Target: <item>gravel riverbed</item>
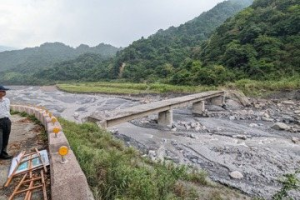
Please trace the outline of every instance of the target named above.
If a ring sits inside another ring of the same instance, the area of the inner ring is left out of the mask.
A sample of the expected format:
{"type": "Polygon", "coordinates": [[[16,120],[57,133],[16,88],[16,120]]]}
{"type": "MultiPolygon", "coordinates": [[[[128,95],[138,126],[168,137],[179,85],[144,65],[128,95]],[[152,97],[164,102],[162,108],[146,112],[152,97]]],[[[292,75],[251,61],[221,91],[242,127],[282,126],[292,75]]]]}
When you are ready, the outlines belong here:
{"type": "MultiPolygon", "coordinates": [[[[207,110],[203,116],[196,116],[192,114],[190,107],[174,110],[174,123],[166,128],[156,124],[157,115],[152,115],[145,118],[135,120],[112,127],[110,131],[118,138],[124,140],[126,144],[134,146],[154,160],[171,160],[176,163],[188,165],[206,170],[212,179],[219,182],[239,189],[249,195],[270,199],[281,187],[277,180],[287,173],[293,173],[300,168],[300,91],[287,93],[281,96],[273,96],[269,99],[238,98],[234,93],[228,93],[226,100],[226,106],[222,107],[211,105],[207,101],[207,110]]],[[[159,96],[127,97],[108,95],[99,95],[71,94],[59,91],[54,87],[38,87],[12,86],[8,94],[12,103],[19,103],[44,106],[56,115],[80,123],[88,116],[94,112],[102,113],[104,117],[110,112],[116,110],[163,99],[159,96]]],[[[300,199],[300,191],[291,191],[289,195],[295,199],[300,199]]]]}

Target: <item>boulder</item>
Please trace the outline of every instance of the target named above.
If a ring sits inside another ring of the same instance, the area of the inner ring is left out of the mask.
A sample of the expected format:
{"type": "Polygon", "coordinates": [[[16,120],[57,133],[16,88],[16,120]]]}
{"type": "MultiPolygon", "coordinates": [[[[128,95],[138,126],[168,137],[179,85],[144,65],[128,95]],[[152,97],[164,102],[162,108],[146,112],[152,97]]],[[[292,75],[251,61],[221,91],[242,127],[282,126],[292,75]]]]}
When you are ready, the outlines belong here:
{"type": "Polygon", "coordinates": [[[249,124],[250,127],[258,127],[260,125],[253,123],[249,124]]]}
{"type": "Polygon", "coordinates": [[[234,171],[230,173],[229,172],[229,176],[233,179],[243,179],[243,177],[244,177],[242,173],[238,171],[234,171]]]}
{"type": "Polygon", "coordinates": [[[275,123],[272,127],[273,129],[278,130],[288,130],[291,128],[289,126],[284,123],[279,122],[275,123]]]}
{"type": "Polygon", "coordinates": [[[292,137],[292,139],[293,143],[298,144],[300,144],[300,138],[294,137],[292,137]]]}
{"type": "Polygon", "coordinates": [[[282,104],[287,105],[295,105],[295,101],[294,103],[292,100],[289,100],[281,102],[282,104]]]}
{"type": "Polygon", "coordinates": [[[238,110],[242,108],[243,106],[241,104],[234,100],[230,99],[226,100],[226,108],[229,110],[238,110]]]}
{"type": "Polygon", "coordinates": [[[275,121],[273,120],[275,119],[264,117],[260,118],[264,121],[271,122],[275,121]]]}
{"type": "Polygon", "coordinates": [[[244,106],[250,106],[251,104],[248,98],[240,91],[233,90],[229,90],[228,92],[227,90],[227,96],[232,99],[236,100],[242,104],[244,106]]]}
{"type": "Polygon", "coordinates": [[[297,110],[293,112],[296,114],[300,114],[300,110],[297,110]]]}

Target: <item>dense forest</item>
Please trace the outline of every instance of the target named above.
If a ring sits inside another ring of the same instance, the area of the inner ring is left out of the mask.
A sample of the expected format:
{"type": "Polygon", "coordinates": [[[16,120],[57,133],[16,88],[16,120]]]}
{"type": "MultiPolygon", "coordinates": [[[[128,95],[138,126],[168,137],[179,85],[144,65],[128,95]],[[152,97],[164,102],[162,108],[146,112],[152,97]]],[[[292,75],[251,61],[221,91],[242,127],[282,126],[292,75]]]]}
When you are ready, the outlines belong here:
{"type": "MultiPolygon", "coordinates": [[[[97,46],[93,47],[89,47],[88,45],[81,45],[76,48],[73,48],[62,43],[46,43],[38,47],[30,48],[26,48],[22,50],[0,52],[0,78],[1,82],[8,84],[48,84],[49,82],[48,77],[44,76],[43,70],[47,70],[57,66],[57,65],[66,66],[65,62],[72,61],[77,58],[80,60],[82,55],[89,54],[95,54],[95,57],[100,56],[101,60],[108,59],[116,55],[116,52],[121,49],[102,43],[97,46]],[[39,75],[41,74],[41,76],[37,76],[33,74],[39,75]]],[[[79,62],[83,70],[86,69],[87,62],[79,62]]],[[[57,72],[61,72],[65,69],[60,69],[62,70],[57,71],[55,76],[62,76],[57,72]]],[[[75,73],[80,73],[81,75],[82,71],[75,71],[75,73]]],[[[99,62],[98,57],[94,62],[99,62]]],[[[90,63],[89,65],[94,65],[94,63],[90,63]]],[[[86,58],[87,59],[92,60],[94,57],[92,59],[86,58]]]]}
{"type": "Polygon", "coordinates": [[[137,82],[144,81],[156,81],[159,79],[166,81],[165,79],[176,71],[186,59],[188,59],[193,52],[197,51],[204,40],[208,39],[212,32],[227,19],[252,3],[252,0],[247,0],[243,1],[237,0],[231,0],[220,3],[207,12],[202,13],[200,16],[176,28],[172,27],[166,30],[160,30],[155,34],[146,39],[142,38],[139,40],[134,42],[128,47],[118,53],[114,65],[114,77],[119,78],[123,78],[128,80],[137,82]]]}
{"type": "MultiPolygon", "coordinates": [[[[119,79],[136,82],[157,82],[184,85],[197,85],[201,84],[212,85],[218,85],[245,78],[260,80],[274,80],[289,76],[299,75],[300,67],[300,9],[299,0],[255,0],[251,6],[252,0],[243,1],[237,0],[228,0],[217,5],[212,9],[203,13],[198,17],[178,27],[171,27],[166,30],[161,30],[147,38],[141,38],[122,50],[102,44],[92,49],[84,44],[73,50],[75,53],[71,56],[65,53],[65,49],[70,47],[58,43],[61,49],[54,52],[60,55],[53,59],[49,55],[44,61],[48,59],[50,63],[41,65],[35,64],[35,68],[26,67],[27,63],[32,64],[33,60],[38,63],[44,57],[37,54],[33,56],[27,56],[21,66],[19,58],[11,62],[16,66],[0,74],[0,81],[11,84],[45,84],[60,81],[97,81],[119,79]],[[101,45],[107,54],[99,53],[101,45]]],[[[7,52],[1,52],[0,57],[0,71],[4,71],[8,65],[2,59],[7,52]]],[[[51,45],[45,43],[46,48],[51,49],[51,45]]],[[[13,57],[7,55],[6,60],[13,57]]],[[[22,51],[11,51],[17,53],[22,51]]],[[[43,44],[40,48],[44,49],[43,44]]],[[[27,49],[33,51],[36,49],[27,49]]]]}
{"type": "MultiPolygon", "coordinates": [[[[200,51],[193,58],[203,61],[201,71],[210,71],[213,67],[223,71],[218,78],[224,79],[235,79],[248,78],[260,80],[264,80],[268,79],[272,80],[279,79],[283,77],[297,75],[300,71],[300,4],[299,0],[255,0],[253,5],[241,12],[233,18],[228,20],[214,32],[214,34],[201,46],[200,51]],[[226,77],[222,76],[226,73],[226,77]]],[[[199,83],[214,83],[214,80],[200,80],[199,83]]]]}

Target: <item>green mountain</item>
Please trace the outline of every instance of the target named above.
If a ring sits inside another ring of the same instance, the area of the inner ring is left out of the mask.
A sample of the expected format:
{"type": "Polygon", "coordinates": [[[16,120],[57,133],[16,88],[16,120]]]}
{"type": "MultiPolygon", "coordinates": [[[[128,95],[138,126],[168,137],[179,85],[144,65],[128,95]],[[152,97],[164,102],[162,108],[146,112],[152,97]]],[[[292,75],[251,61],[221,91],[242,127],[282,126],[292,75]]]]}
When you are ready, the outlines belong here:
{"type": "Polygon", "coordinates": [[[178,27],[171,27],[166,30],[160,30],[155,34],[146,39],[142,38],[139,40],[134,42],[129,46],[118,53],[114,63],[113,76],[116,78],[124,78],[133,81],[140,81],[147,80],[154,81],[158,79],[164,79],[175,72],[180,67],[181,63],[185,60],[194,52],[199,51],[199,47],[203,41],[209,38],[210,34],[228,18],[232,16],[247,6],[251,5],[252,0],[228,0],[230,1],[225,1],[217,5],[212,9],[207,12],[202,13],[200,16],[178,27]]]}
{"type": "Polygon", "coordinates": [[[90,47],[86,45],[81,45],[77,48],[73,48],[62,43],[45,43],[38,47],[30,48],[26,48],[22,50],[18,50],[0,53],[0,73],[9,70],[12,72],[16,72],[21,73],[30,74],[41,69],[51,68],[54,63],[70,60],[74,59],[80,55],[87,53],[91,53],[98,54],[102,55],[106,57],[110,57],[114,56],[119,49],[110,45],[104,44],[102,43],[95,47],[90,47]]]}
{"type": "MultiPolygon", "coordinates": [[[[299,75],[300,69],[300,0],[255,0],[253,5],[242,11],[234,17],[228,20],[214,32],[214,34],[202,46],[200,53],[195,55],[195,59],[203,60],[203,66],[207,66],[201,70],[211,70],[214,66],[218,65],[231,80],[243,78],[248,78],[261,80],[270,79],[274,80],[288,76],[299,75]]],[[[206,83],[215,83],[211,80],[207,80],[206,83]]]]}
{"type": "Polygon", "coordinates": [[[47,82],[66,81],[70,80],[75,81],[92,81],[100,79],[106,79],[109,73],[106,66],[111,61],[102,55],[89,53],[80,56],[73,60],[66,61],[59,63],[55,64],[52,68],[48,69],[42,70],[32,75],[34,77],[41,80],[47,80],[47,82]]]}

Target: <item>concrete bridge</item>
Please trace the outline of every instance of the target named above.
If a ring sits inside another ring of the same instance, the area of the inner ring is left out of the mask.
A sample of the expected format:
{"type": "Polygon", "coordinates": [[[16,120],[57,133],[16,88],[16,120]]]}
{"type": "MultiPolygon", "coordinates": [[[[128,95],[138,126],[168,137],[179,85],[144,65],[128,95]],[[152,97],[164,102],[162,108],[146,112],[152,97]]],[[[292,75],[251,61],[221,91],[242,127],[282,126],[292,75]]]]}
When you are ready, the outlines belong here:
{"type": "Polygon", "coordinates": [[[205,92],[165,100],[136,106],[116,111],[112,111],[107,118],[96,113],[93,114],[87,118],[88,121],[97,123],[99,125],[104,128],[106,128],[125,122],[135,119],[147,116],[153,114],[158,113],[158,124],[163,125],[171,125],[173,122],[173,116],[172,109],[176,108],[190,106],[188,105],[192,104],[192,112],[195,114],[203,114],[205,107],[205,101],[209,100],[215,105],[220,105],[220,106],[224,104],[224,91],[209,91],[205,92]]]}

